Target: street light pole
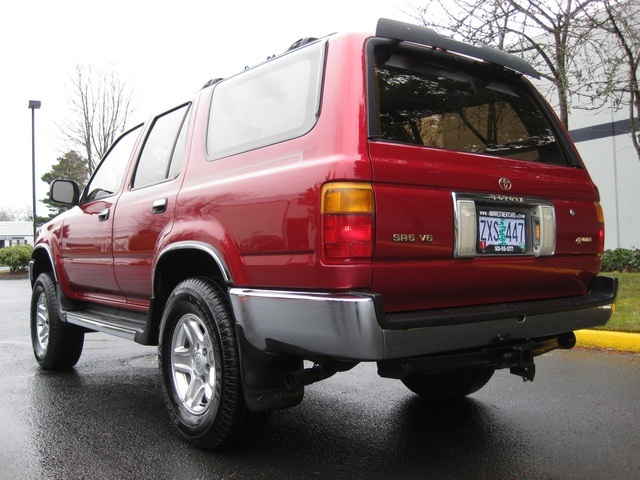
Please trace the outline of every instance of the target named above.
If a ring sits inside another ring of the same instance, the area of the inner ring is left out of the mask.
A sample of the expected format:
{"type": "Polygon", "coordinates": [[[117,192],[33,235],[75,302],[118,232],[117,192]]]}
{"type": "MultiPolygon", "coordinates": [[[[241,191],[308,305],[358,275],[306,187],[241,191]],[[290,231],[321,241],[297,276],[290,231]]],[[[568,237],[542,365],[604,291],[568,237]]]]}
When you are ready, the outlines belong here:
{"type": "Polygon", "coordinates": [[[29,100],[29,104],[28,108],[31,108],[32,118],[32,186],[32,198],[33,220],[33,243],[35,246],[36,234],[36,196],[35,163],[35,109],[39,109],[41,106],[41,101],[35,100],[29,100]]]}

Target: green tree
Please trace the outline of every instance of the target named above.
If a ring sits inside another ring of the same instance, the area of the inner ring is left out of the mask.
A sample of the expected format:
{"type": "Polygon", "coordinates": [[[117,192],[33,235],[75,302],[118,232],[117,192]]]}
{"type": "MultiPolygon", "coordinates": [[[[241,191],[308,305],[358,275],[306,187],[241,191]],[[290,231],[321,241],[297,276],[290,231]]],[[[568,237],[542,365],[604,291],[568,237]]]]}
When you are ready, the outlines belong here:
{"type": "MultiPolygon", "coordinates": [[[[52,169],[40,178],[49,185],[56,179],[64,179],[76,181],[82,190],[88,180],[89,176],[87,162],[78,152],[72,150],[57,159],[57,163],[53,165],[52,169]]],[[[65,211],[70,207],[54,203],[47,194],[47,198],[41,200],[52,212],[52,217],[65,211]]]]}

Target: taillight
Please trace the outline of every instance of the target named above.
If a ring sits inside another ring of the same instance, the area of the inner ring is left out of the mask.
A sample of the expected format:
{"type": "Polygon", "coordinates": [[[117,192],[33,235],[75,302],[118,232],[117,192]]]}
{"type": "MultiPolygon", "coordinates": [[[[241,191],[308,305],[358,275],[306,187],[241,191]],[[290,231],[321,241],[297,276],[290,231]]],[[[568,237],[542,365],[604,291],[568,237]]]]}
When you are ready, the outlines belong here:
{"type": "Polygon", "coordinates": [[[598,256],[601,256],[604,252],[605,238],[604,215],[603,210],[599,202],[595,202],[596,212],[597,212],[598,232],[598,256]]]}
{"type": "Polygon", "coordinates": [[[373,257],[375,208],[373,190],[371,184],[350,182],[327,183],[322,189],[321,212],[323,218],[324,240],[324,252],[325,258],[338,260],[353,259],[369,259],[373,257]]]}

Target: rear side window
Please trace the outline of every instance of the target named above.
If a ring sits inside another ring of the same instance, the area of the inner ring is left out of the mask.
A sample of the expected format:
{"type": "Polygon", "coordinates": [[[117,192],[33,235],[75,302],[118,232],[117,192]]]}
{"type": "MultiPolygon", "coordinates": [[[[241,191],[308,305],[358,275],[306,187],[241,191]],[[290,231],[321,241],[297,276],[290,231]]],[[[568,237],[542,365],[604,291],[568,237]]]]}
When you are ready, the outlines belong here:
{"type": "Polygon", "coordinates": [[[215,87],[210,113],[207,147],[209,157],[215,159],[254,149],[300,136],[308,132],[315,125],[319,111],[325,43],[317,43],[292,52],[222,82],[215,87]]]}
{"type": "Polygon", "coordinates": [[[529,93],[520,86],[504,81],[503,77],[496,78],[428,62],[417,56],[393,53],[385,55],[377,55],[375,70],[378,104],[377,122],[378,138],[393,141],[430,147],[472,153],[484,154],[553,164],[566,165],[566,160],[559,147],[553,130],[529,93]]]}

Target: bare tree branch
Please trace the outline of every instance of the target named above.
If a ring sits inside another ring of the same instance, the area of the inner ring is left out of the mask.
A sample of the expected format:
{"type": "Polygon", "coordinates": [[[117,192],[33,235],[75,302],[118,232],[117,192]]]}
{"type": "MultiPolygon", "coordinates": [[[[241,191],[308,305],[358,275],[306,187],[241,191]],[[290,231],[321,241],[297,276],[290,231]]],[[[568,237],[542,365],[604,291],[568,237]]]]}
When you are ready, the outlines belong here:
{"type": "Polygon", "coordinates": [[[584,51],[584,46],[590,39],[584,20],[589,12],[594,11],[601,0],[453,0],[428,0],[426,6],[417,10],[417,17],[423,24],[442,30],[442,23],[446,25],[445,32],[472,43],[486,43],[527,58],[543,77],[552,83],[557,95],[561,121],[568,126],[573,80],[580,71],[576,58],[584,51]]]}
{"type": "Polygon", "coordinates": [[[82,150],[85,155],[89,172],[93,172],[111,144],[124,129],[133,111],[133,90],[120,80],[117,72],[114,68],[94,70],[90,65],[77,65],[74,72],[69,76],[68,93],[68,104],[73,116],[70,120],[59,126],[66,141],[70,142],[72,149],[82,150]]]}

